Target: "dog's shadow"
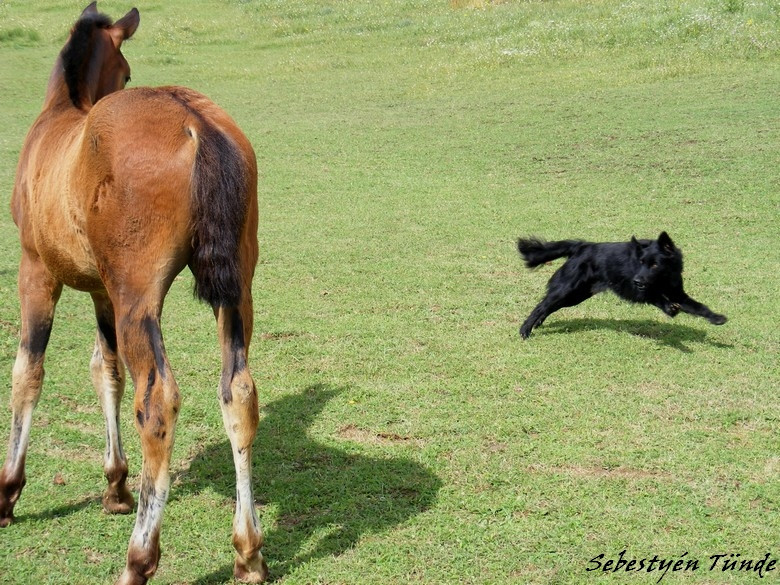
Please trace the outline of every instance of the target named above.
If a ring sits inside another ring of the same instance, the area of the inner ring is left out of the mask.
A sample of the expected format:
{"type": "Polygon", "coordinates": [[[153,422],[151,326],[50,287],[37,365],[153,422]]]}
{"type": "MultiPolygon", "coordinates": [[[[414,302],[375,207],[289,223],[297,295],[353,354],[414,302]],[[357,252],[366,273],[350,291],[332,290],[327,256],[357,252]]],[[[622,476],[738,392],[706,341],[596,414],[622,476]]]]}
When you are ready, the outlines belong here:
{"type": "MultiPolygon", "coordinates": [[[[258,502],[277,511],[275,526],[266,526],[263,553],[270,565],[270,581],[279,580],[299,566],[315,559],[343,553],[355,545],[363,534],[376,532],[396,526],[431,507],[441,486],[441,480],[418,462],[399,456],[374,457],[358,454],[345,443],[346,450],[320,443],[309,436],[308,429],[329,401],[343,390],[318,385],[270,403],[264,408],[255,443],[253,459],[254,491],[258,502]]],[[[232,500],[235,496],[235,472],[229,443],[225,441],[207,448],[192,461],[190,468],[180,475],[175,493],[181,497],[209,488],[232,500]]],[[[194,581],[198,585],[223,583],[232,579],[232,563],[194,581]]]]}
{"type": "Polygon", "coordinates": [[[732,345],[709,339],[706,331],[678,323],[667,323],[651,320],[625,319],[607,319],[579,318],[581,319],[557,320],[545,324],[534,331],[534,335],[547,334],[557,335],[563,333],[607,329],[640,337],[652,339],[661,344],[689,354],[693,351],[685,344],[694,343],[705,343],[718,348],[732,348],[732,345]]]}

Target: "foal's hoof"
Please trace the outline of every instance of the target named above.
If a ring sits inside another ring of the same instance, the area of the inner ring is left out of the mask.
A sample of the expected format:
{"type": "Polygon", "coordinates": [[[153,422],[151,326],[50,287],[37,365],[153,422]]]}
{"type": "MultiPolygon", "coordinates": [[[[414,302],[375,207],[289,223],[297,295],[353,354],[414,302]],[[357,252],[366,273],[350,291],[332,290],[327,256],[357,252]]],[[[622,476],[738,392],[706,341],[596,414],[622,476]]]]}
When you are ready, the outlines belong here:
{"type": "Polygon", "coordinates": [[[147,578],[143,576],[133,572],[126,569],[115,583],[114,585],[144,585],[148,582],[147,578]]]}
{"type": "Polygon", "coordinates": [[[11,498],[5,497],[0,490],[0,528],[4,528],[10,526],[14,521],[14,516],[13,511],[15,502],[18,497],[18,491],[15,497],[11,498]]]}
{"type": "Polygon", "coordinates": [[[124,488],[115,493],[105,493],[102,500],[102,505],[105,512],[111,514],[127,514],[131,513],[134,507],[134,500],[130,491],[125,486],[124,488]]]}
{"type": "Polygon", "coordinates": [[[236,559],[234,570],[234,576],[237,581],[244,583],[256,584],[263,583],[266,579],[269,573],[268,568],[262,556],[258,554],[258,559],[254,562],[248,563],[240,559],[236,559]]]}

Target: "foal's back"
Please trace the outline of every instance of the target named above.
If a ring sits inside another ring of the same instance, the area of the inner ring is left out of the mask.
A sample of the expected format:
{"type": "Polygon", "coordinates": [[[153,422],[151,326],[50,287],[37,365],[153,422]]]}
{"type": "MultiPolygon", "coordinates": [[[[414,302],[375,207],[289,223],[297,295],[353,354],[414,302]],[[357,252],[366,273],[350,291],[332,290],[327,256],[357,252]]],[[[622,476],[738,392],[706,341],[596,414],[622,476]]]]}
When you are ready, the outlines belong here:
{"type": "MultiPolygon", "coordinates": [[[[43,116],[31,131],[27,148],[36,155],[30,159],[23,199],[14,206],[24,210],[15,214],[23,224],[29,213],[32,225],[53,227],[57,229],[22,229],[54,275],[66,284],[77,289],[90,291],[104,288],[106,256],[119,254],[130,258],[143,254],[147,269],[166,266],[164,273],[174,275],[186,265],[192,252],[192,184],[198,147],[204,134],[216,132],[229,138],[249,168],[255,168],[254,153],[248,140],[224,111],[200,93],[181,87],[128,89],[105,96],[79,121],[66,125],[43,116]]],[[[253,193],[257,185],[248,185],[248,191],[253,193]]]]}

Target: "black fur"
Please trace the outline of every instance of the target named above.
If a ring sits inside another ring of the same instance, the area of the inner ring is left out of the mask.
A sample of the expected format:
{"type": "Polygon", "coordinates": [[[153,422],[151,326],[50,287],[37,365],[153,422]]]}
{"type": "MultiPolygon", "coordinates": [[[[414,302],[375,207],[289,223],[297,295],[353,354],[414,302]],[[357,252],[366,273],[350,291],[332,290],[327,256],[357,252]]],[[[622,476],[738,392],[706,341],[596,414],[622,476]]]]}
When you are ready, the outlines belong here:
{"type": "Polygon", "coordinates": [[[224,404],[230,404],[233,400],[231,384],[235,376],[245,370],[247,366],[246,359],[246,350],[244,338],[244,327],[242,318],[238,310],[232,309],[230,317],[230,335],[231,341],[230,345],[233,359],[231,364],[223,369],[220,385],[222,399],[224,404]]]}
{"type": "Polygon", "coordinates": [[[109,348],[111,352],[116,353],[118,345],[113,313],[109,315],[98,311],[97,318],[98,331],[109,348]]]}
{"type": "Polygon", "coordinates": [[[158,320],[151,316],[146,316],[141,320],[142,326],[145,331],[154,355],[156,368],[160,374],[163,381],[166,375],[165,352],[160,324],[158,320]]]}
{"type": "Polygon", "coordinates": [[[40,359],[44,354],[50,338],[53,322],[50,318],[43,318],[28,325],[27,335],[22,338],[21,343],[22,347],[29,352],[31,359],[40,359]]]}
{"type": "Polygon", "coordinates": [[[680,311],[705,318],[715,325],[726,323],[726,317],[712,312],[709,308],[691,298],[684,292],[682,275],[683,263],[682,254],[665,231],[655,240],[637,240],[633,237],[629,242],[611,243],[593,243],[576,240],[548,242],[535,238],[518,239],[518,249],[529,268],[563,257],[569,258],[551,277],[547,286],[547,295],[536,307],[520,328],[520,336],[527,339],[534,328],[542,324],[549,315],[564,307],[574,306],[598,293],[609,289],[622,298],[633,302],[652,304],[673,318],[680,311]]]}
{"type": "Polygon", "coordinates": [[[72,29],[70,39],[60,52],[65,76],[65,81],[69,91],[69,95],[74,106],[80,108],[83,96],[83,85],[92,50],[93,31],[97,28],[108,28],[113,24],[111,19],[103,14],[91,14],[80,17],[72,29]]]}
{"type": "Polygon", "coordinates": [[[195,296],[213,306],[238,306],[242,288],[239,244],[246,219],[250,194],[247,188],[248,166],[236,145],[198,113],[194,108],[189,108],[201,121],[198,151],[196,155],[194,175],[194,222],[193,255],[189,264],[195,277],[195,296]]]}

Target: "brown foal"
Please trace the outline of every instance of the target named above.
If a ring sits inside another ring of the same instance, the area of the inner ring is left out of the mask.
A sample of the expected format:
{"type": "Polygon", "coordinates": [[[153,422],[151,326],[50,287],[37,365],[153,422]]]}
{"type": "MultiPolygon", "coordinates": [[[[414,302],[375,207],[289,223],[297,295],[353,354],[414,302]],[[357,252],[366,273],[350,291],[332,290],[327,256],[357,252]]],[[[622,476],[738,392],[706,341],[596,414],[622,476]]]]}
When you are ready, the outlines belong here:
{"type": "Polygon", "coordinates": [[[251,453],[258,422],[258,395],[248,368],[248,352],[253,323],[251,286],[257,259],[257,175],[255,155],[247,138],[225,112],[200,93],[181,87],[124,89],[131,71],[119,48],[138,27],[139,15],[135,8],[115,23],[98,12],[94,2],[82,12],[56,62],[48,84],[42,111],[30,130],[21,151],[11,205],[22,246],[19,279],[21,306],[21,338],[13,371],[11,430],[7,458],[0,474],[0,526],[8,526],[25,481],[25,462],[33,410],[39,400],[44,374],[43,363],[58,298],[64,285],[90,293],[95,307],[97,336],[91,363],[92,378],[102,406],[107,427],[104,469],[108,483],[102,506],[109,513],[130,513],[135,502],[126,484],[128,469],[119,431],[119,406],[125,387],[125,364],[135,387],[134,418],[144,451],[136,523],[129,542],[125,569],[117,584],[145,584],[157,569],[162,515],[169,491],[169,468],[180,396],[162,341],[160,319],[164,298],[175,276],[188,265],[195,276],[195,295],[211,305],[215,314],[221,347],[222,373],[218,395],[236,469],[237,497],[232,540],[237,552],[234,573],[241,582],[263,582],[268,572],[260,551],[263,541],[252,494],[251,453]]]}

